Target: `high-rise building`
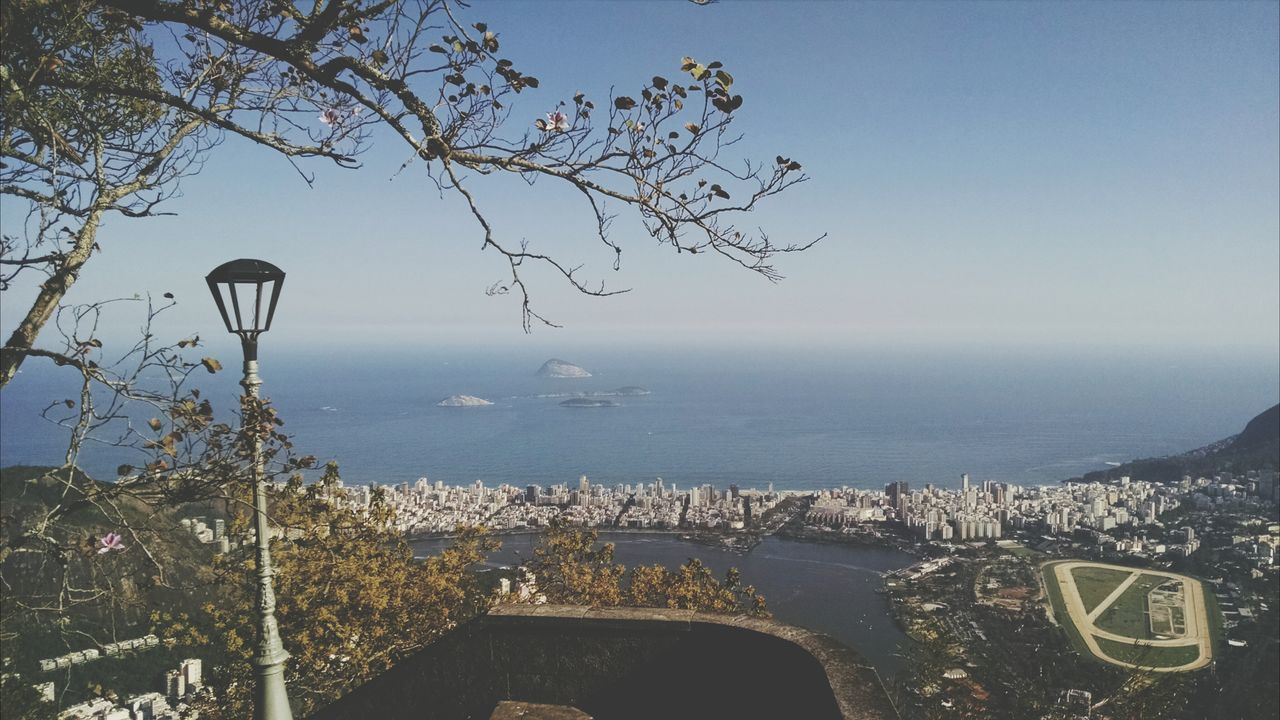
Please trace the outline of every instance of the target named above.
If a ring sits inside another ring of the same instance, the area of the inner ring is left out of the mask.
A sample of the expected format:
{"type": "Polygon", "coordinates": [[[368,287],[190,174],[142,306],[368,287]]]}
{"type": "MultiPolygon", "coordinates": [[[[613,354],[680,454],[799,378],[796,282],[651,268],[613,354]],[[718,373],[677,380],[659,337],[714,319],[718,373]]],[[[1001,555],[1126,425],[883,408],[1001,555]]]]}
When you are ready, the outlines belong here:
{"type": "Polygon", "coordinates": [[[909,495],[909,487],[907,482],[903,481],[896,481],[886,485],[885,492],[889,499],[889,504],[896,510],[900,518],[905,508],[907,499],[909,495]]]}
{"type": "Polygon", "coordinates": [[[536,504],[540,489],[538,485],[528,485],[525,492],[525,502],[531,504],[536,504]]]}
{"type": "Polygon", "coordinates": [[[1009,498],[1009,487],[1007,483],[998,483],[993,486],[992,493],[992,501],[997,505],[1002,505],[1006,503],[1009,498]]]}
{"type": "Polygon", "coordinates": [[[1259,494],[1265,498],[1274,501],[1280,500],[1280,472],[1274,472],[1259,479],[1259,494]]]}
{"type": "Polygon", "coordinates": [[[180,670],[171,670],[166,673],[165,679],[166,695],[173,698],[180,698],[186,694],[186,679],[180,670]]]}
{"type": "Polygon", "coordinates": [[[969,489],[969,477],[968,473],[963,473],[961,476],[961,488],[962,492],[967,492],[969,489]]]}
{"type": "Polygon", "coordinates": [[[202,685],[202,661],[197,658],[185,659],[181,664],[179,669],[182,674],[188,689],[193,690],[199,689],[202,685]]]}
{"type": "Polygon", "coordinates": [[[579,480],[578,487],[579,492],[584,495],[589,494],[590,483],[588,479],[585,475],[581,475],[579,480]]]}

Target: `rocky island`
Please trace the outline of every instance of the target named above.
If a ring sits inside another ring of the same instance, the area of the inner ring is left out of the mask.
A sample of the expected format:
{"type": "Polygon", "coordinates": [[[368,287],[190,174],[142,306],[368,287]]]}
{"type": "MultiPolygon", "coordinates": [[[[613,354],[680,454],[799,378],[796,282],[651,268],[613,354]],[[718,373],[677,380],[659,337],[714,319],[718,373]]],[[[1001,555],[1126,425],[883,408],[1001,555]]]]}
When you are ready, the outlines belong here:
{"type": "Polygon", "coordinates": [[[620,404],[611,400],[580,397],[565,400],[560,403],[561,407],[584,408],[619,407],[620,404]]]}
{"type": "Polygon", "coordinates": [[[581,367],[562,360],[553,358],[545,362],[537,372],[538,377],[553,378],[583,378],[592,377],[591,373],[581,367]]]}
{"type": "Polygon", "coordinates": [[[453,395],[438,402],[437,405],[441,407],[473,407],[492,406],[492,402],[478,397],[467,395],[453,395]]]}
{"type": "Polygon", "coordinates": [[[532,396],[536,398],[546,399],[567,398],[590,398],[613,397],[634,397],[650,395],[652,391],[636,386],[629,386],[612,390],[544,393],[532,396]]]}

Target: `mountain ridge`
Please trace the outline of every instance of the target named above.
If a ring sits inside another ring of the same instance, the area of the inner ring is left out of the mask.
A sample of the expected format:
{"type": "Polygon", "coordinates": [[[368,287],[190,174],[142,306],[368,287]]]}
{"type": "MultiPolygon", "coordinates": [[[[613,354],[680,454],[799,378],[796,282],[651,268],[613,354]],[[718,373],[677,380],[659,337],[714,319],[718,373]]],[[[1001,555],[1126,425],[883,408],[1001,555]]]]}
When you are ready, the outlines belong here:
{"type": "Polygon", "coordinates": [[[1198,475],[1218,471],[1243,472],[1249,470],[1275,469],[1280,467],[1280,403],[1263,411],[1250,420],[1241,432],[1202,447],[1179,454],[1164,457],[1136,459],[1112,468],[1091,472],[1073,480],[1106,482],[1126,475],[1140,481],[1175,482],[1185,475],[1198,475]]]}

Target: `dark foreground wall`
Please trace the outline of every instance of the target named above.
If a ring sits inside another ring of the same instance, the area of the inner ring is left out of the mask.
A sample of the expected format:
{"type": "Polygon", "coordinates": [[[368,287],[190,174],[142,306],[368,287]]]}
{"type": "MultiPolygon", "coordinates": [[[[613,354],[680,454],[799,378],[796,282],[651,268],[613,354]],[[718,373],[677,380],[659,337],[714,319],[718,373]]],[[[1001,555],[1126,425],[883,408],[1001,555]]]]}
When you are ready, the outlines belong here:
{"type": "Polygon", "coordinates": [[[876,673],[852,650],[825,636],[770,620],[675,610],[623,608],[595,609],[572,606],[506,605],[461,628],[313,716],[321,720],[420,719],[440,720],[487,719],[500,699],[572,705],[600,720],[627,720],[643,718],[698,719],[725,718],[867,720],[897,717],[876,673]]]}

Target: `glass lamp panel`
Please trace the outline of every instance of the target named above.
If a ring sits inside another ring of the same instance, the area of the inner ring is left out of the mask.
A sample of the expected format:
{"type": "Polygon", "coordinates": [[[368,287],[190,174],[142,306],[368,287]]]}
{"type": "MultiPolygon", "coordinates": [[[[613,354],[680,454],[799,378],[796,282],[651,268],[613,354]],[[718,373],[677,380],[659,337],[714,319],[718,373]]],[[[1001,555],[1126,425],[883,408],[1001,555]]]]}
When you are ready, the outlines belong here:
{"type": "Polygon", "coordinates": [[[231,282],[226,284],[231,304],[233,323],[233,332],[241,332],[245,330],[241,305],[242,305],[241,299],[243,291],[239,287],[242,283],[231,282]]]}
{"type": "Polygon", "coordinates": [[[209,285],[220,314],[228,331],[233,333],[236,332],[230,312],[228,295],[229,295],[227,283],[218,282],[210,282],[209,285]]]}
{"type": "Polygon", "coordinates": [[[264,329],[262,323],[262,312],[263,288],[264,282],[255,283],[254,293],[253,316],[253,329],[258,330],[264,329]]]}
{"type": "Polygon", "coordinates": [[[265,322],[262,328],[263,331],[269,330],[271,325],[274,314],[283,283],[283,275],[279,278],[268,281],[267,284],[271,286],[267,308],[265,322]]]}

